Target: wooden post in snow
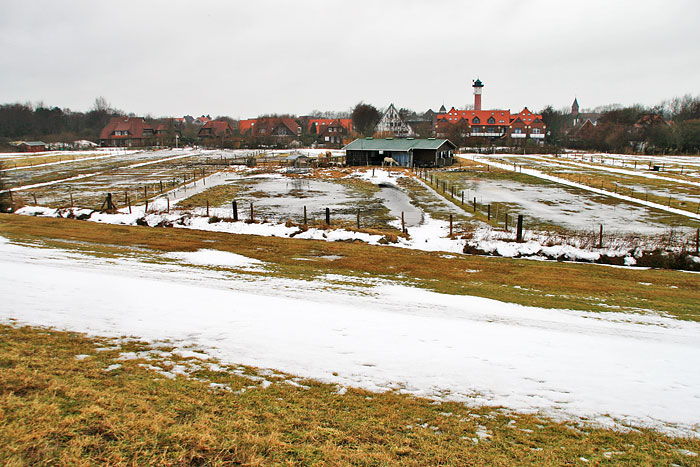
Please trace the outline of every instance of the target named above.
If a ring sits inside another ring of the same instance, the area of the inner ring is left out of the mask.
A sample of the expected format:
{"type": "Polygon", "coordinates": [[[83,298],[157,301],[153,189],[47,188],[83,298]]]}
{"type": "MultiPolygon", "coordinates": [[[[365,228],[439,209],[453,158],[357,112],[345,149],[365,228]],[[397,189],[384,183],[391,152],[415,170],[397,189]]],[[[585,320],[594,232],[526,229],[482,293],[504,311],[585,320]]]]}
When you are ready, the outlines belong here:
{"type": "Polygon", "coordinates": [[[74,206],[74,202],[72,193],[68,194],[70,195],[70,205],[72,209],[74,206]]]}
{"type": "Polygon", "coordinates": [[[165,212],[169,213],[170,209],[170,203],[169,196],[166,197],[167,203],[167,211],[165,212]]]}
{"type": "Polygon", "coordinates": [[[602,249],[603,245],[603,226],[604,225],[600,224],[599,239],[599,243],[598,248],[602,249]]]}
{"type": "Polygon", "coordinates": [[[36,207],[37,203],[37,198],[35,193],[33,193],[34,204],[36,207]]]}
{"type": "Polygon", "coordinates": [[[360,227],[360,211],[358,208],[357,213],[357,228],[359,231],[360,227]]]}
{"type": "Polygon", "coordinates": [[[163,185],[162,180],[159,180],[160,190],[161,193],[163,190],[163,185]]]}
{"type": "Polygon", "coordinates": [[[206,203],[206,216],[209,217],[209,203],[207,198],[206,203]]]}
{"type": "Polygon", "coordinates": [[[452,238],[453,234],[453,216],[451,213],[449,216],[449,237],[452,238]]]}
{"type": "Polygon", "coordinates": [[[145,205],[145,209],[144,214],[146,214],[148,210],[148,200],[146,200],[145,205]]]}
{"type": "Polygon", "coordinates": [[[329,208],[325,208],[325,218],[326,224],[330,226],[330,210],[329,208]]]}
{"type": "Polygon", "coordinates": [[[475,196],[473,199],[473,211],[476,212],[477,208],[477,199],[475,196]]]}
{"type": "Polygon", "coordinates": [[[402,210],[401,217],[402,227],[402,231],[404,234],[406,230],[405,227],[405,220],[404,213],[402,210]]]}
{"type": "Polygon", "coordinates": [[[303,211],[303,224],[306,225],[307,225],[307,210],[306,206],[304,206],[303,211]]]}
{"type": "Polygon", "coordinates": [[[488,204],[487,209],[487,220],[490,221],[491,219],[491,204],[488,204]]]}
{"type": "Polygon", "coordinates": [[[523,215],[519,213],[517,220],[517,221],[516,242],[520,242],[519,243],[523,241],[523,215]]]}
{"type": "Polygon", "coordinates": [[[461,204],[463,207],[464,203],[464,191],[462,191],[461,194],[461,204]]]}
{"type": "Polygon", "coordinates": [[[238,216],[237,201],[233,200],[232,203],[233,219],[234,221],[238,221],[238,216]]]}
{"type": "Polygon", "coordinates": [[[504,225],[505,231],[508,231],[508,219],[509,217],[507,212],[506,211],[505,216],[504,225]]]}
{"type": "Polygon", "coordinates": [[[251,223],[254,222],[254,209],[252,201],[250,204],[250,217],[251,223]]]}
{"type": "Polygon", "coordinates": [[[131,215],[132,211],[132,210],[129,197],[128,198],[128,193],[126,197],[126,202],[128,206],[129,212],[131,215]]]}

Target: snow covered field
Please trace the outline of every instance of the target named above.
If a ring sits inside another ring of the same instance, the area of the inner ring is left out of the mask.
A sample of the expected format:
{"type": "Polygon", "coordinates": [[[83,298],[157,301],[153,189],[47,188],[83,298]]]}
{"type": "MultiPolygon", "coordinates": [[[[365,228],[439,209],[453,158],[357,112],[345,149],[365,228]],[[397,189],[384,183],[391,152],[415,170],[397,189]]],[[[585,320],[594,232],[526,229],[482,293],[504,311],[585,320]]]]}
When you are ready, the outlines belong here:
{"type": "Polygon", "coordinates": [[[336,277],[321,277],[312,282],[251,276],[250,271],[265,271],[265,263],[229,253],[210,251],[164,254],[136,252],[128,258],[96,258],[76,252],[12,244],[0,238],[0,292],[3,297],[0,322],[47,326],[105,336],[133,336],[153,342],[168,340],[178,348],[199,351],[227,362],[274,369],[317,380],[378,391],[395,390],[417,395],[472,404],[502,405],[515,411],[538,412],[557,418],[581,419],[605,425],[650,426],[673,435],[700,436],[700,376],[695,364],[700,358],[700,324],[661,317],[548,310],[519,306],[475,297],[443,295],[375,279],[360,280],[348,277],[340,287],[336,277]]]}

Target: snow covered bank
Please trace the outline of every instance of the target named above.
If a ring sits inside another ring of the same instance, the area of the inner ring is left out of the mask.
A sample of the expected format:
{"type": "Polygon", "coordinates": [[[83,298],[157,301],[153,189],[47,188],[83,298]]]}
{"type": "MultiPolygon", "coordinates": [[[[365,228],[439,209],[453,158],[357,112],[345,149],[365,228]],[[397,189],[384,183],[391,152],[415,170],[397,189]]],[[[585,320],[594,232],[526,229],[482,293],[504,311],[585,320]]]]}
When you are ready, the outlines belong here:
{"type": "Polygon", "coordinates": [[[700,373],[693,369],[700,358],[700,324],[652,316],[589,313],[518,306],[475,297],[444,295],[383,282],[371,288],[347,286],[330,289],[323,278],[313,282],[267,278],[253,280],[237,270],[266,266],[235,255],[208,251],[137,259],[102,259],[64,250],[32,248],[0,241],[0,293],[3,297],[0,322],[46,326],[104,336],[132,336],[153,342],[168,340],[180,351],[191,351],[193,347],[224,362],[271,368],[318,380],[377,391],[389,390],[476,405],[501,405],[516,411],[539,412],[558,418],[575,418],[618,428],[622,423],[655,428],[673,435],[700,436],[700,373]]]}
{"type": "Polygon", "coordinates": [[[373,245],[384,245],[424,251],[436,251],[546,260],[561,260],[633,266],[670,268],[695,271],[700,269],[700,258],[687,252],[665,247],[660,243],[651,239],[635,243],[615,242],[604,248],[592,248],[584,245],[576,246],[577,239],[560,239],[558,244],[550,245],[552,236],[526,231],[526,242],[516,244],[513,232],[502,232],[487,228],[476,229],[471,238],[449,237],[449,223],[434,219],[425,213],[423,224],[408,229],[409,238],[387,236],[342,229],[305,229],[280,223],[231,221],[222,210],[212,208],[210,217],[205,216],[203,210],[199,215],[186,212],[145,212],[145,206],[133,206],[131,212],[106,213],[84,209],[59,209],[36,206],[26,206],[16,211],[16,214],[60,218],[71,218],[109,224],[183,228],[237,234],[281,237],[327,241],[358,241],[373,245]]]}

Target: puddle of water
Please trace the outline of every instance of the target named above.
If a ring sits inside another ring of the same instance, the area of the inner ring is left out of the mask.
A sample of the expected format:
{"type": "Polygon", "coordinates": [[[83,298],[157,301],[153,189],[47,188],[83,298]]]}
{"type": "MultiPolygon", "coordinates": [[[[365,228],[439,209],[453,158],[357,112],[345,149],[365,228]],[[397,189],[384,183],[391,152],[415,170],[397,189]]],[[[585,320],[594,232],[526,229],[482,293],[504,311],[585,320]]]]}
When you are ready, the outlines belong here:
{"type": "Polygon", "coordinates": [[[378,195],[389,210],[391,216],[401,220],[402,211],[406,225],[410,227],[421,225],[424,220],[424,214],[422,210],[412,205],[409,196],[399,188],[387,185],[380,185],[381,190],[378,195]]]}

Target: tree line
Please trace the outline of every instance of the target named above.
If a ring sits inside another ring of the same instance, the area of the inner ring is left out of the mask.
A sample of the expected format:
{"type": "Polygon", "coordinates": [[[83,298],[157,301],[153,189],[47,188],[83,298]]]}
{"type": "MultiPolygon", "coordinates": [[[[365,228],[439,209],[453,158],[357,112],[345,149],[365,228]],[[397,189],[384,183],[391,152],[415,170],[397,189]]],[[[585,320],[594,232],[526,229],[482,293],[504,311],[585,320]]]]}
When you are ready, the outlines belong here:
{"type": "Polygon", "coordinates": [[[48,137],[53,142],[71,142],[81,139],[96,141],[102,129],[112,117],[124,115],[121,111],[111,108],[103,98],[98,98],[92,108],[86,112],[77,112],[57,107],[51,107],[40,104],[35,105],[18,103],[12,104],[0,105],[0,143],[4,146],[11,141],[20,139],[33,140],[40,140],[48,137]]]}
{"type": "MultiPolygon", "coordinates": [[[[673,153],[700,153],[700,97],[686,96],[665,101],[655,107],[633,106],[608,106],[589,113],[582,112],[577,119],[569,110],[556,110],[549,105],[540,112],[547,127],[545,142],[548,150],[556,151],[563,148],[617,152],[643,152],[656,154],[673,153]],[[594,124],[585,122],[590,119],[594,124]]],[[[86,112],[76,112],[55,107],[19,103],[0,105],[0,147],[9,148],[8,142],[20,139],[53,142],[70,142],[81,139],[97,141],[101,131],[112,117],[127,115],[122,111],[112,108],[104,98],[97,98],[92,108],[86,112]]],[[[374,136],[374,130],[382,115],[381,109],[361,101],[349,112],[329,112],[313,111],[312,116],[334,118],[350,116],[357,136],[374,136]]],[[[448,128],[444,136],[459,146],[479,145],[519,146],[535,143],[528,141],[478,139],[469,137],[469,125],[462,121],[448,128]]],[[[405,120],[413,120],[413,127],[417,137],[435,136],[435,129],[430,121],[419,121],[419,113],[402,107],[399,112],[405,120]]],[[[186,124],[181,130],[183,144],[197,144],[197,125],[186,124]]],[[[216,117],[231,122],[235,135],[241,137],[234,120],[224,117],[216,117]]],[[[313,143],[313,135],[302,135],[300,144],[313,143]]],[[[249,143],[242,137],[244,145],[249,143]]]]}
{"type": "Polygon", "coordinates": [[[654,154],[695,153],[700,152],[700,97],[685,96],[667,101],[653,107],[645,107],[640,105],[626,106],[609,106],[592,113],[581,112],[576,122],[575,116],[567,111],[556,111],[550,105],[541,112],[548,131],[546,142],[556,147],[624,153],[629,152],[654,154]],[[586,122],[590,117],[595,118],[595,125],[586,122]]]}

